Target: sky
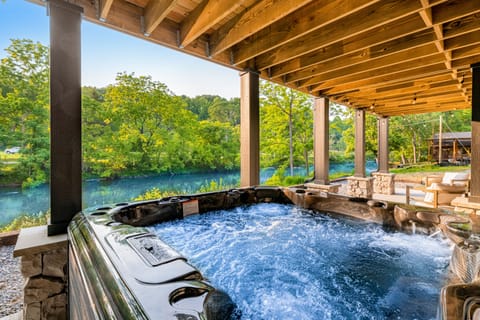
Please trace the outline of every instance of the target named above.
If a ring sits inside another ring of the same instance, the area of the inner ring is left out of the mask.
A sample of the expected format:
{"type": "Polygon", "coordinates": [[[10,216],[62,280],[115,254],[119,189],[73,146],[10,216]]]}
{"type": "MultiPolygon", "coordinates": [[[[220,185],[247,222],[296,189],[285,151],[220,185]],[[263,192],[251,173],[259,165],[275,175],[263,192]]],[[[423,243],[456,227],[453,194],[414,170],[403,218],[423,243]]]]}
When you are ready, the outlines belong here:
{"type": "MultiPolygon", "coordinates": [[[[166,84],[169,89],[178,95],[186,95],[192,97],[204,94],[218,95],[226,98],[239,97],[240,93],[240,82],[238,72],[234,70],[155,44],[82,20],[82,85],[87,86],[105,87],[110,84],[114,84],[117,73],[122,72],[133,73],[137,76],[151,76],[153,80],[166,84]]],[[[44,45],[49,46],[49,21],[45,7],[22,0],[0,0],[0,59],[6,55],[4,49],[10,45],[10,39],[20,39],[25,38],[40,42],[44,45]]]]}

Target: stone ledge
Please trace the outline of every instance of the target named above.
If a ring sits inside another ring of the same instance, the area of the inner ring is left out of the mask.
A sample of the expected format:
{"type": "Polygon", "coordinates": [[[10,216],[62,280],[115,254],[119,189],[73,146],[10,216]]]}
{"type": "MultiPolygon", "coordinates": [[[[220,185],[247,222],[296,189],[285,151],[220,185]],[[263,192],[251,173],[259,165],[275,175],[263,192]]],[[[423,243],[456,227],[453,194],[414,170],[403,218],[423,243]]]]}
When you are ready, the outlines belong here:
{"type": "Polygon", "coordinates": [[[47,224],[42,226],[33,227],[29,228],[21,229],[13,254],[14,257],[18,257],[28,255],[32,255],[66,247],[68,243],[67,234],[58,235],[49,237],[47,233],[47,224]]]}
{"type": "Polygon", "coordinates": [[[19,231],[12,231],[8,232],[0,233],[0,246],[4,246],[15,245],[16,242],[19,234],[19,231]]]}
{"type": "Polygon", "coordinates": [[[323,191],[325,191],[331,193],[338,193],[340,186],[340,184],[330,184],[326,185],[324,184],[310,183],[306,183],[305,186],[306,187],[310,189],[317,189],[323,191]]]}

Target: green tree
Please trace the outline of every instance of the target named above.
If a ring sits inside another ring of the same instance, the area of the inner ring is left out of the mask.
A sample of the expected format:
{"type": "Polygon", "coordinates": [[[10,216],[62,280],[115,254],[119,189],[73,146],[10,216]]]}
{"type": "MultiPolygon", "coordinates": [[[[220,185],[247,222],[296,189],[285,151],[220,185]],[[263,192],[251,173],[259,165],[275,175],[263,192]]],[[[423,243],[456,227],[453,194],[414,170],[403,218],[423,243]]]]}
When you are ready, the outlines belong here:
{"type": "Polygon", "coordinates": [[[0,121],[2,125],[0,129],[0,144],[4,146],[20,146],[22,155],[18,169],[23,174],[24,186],[30,186],[45,182],[49,174],[49,135],[48,130],[49,124],[48,120],[49,106],[49,58],[48,48],[37,42],[25,39],[12,39],[9,47],[5,49],[7,56],[0,61],[0,121]]]}
{"type": "Polygon", "coordinates": [[[261,157],[264,165],[269,166],[281,166],[287,163],[290,168],[290,175],[293,175],[293,170],[296,158],[300,158],[308,173],[309,163],[309,155],[313,147],[313,126],[312,99],[307,95],[283,86],[279,86],[262,80],[260,90],[261,147],[261,157]],[[288,159],[284,156],[288,154],[288,159]]]}

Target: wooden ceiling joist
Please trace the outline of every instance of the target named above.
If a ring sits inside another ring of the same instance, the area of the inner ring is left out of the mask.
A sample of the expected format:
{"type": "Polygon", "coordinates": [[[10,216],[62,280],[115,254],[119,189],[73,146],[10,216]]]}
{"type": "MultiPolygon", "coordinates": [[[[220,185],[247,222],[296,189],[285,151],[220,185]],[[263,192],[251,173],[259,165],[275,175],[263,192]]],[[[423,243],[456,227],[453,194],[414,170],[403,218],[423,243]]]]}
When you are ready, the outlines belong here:
{"type": "Polygon", "coordinates": [[[234,47],[234,64],[239,65],[261,54],[276,48],[281,48],[281,46],[308,34],[316,34],[316,30],[322,30],[326,27],[332,28],[332,23],[337,22],[356,9],[362,8],[371,4],[375,4],[379,2],[378,0],[343,0],[334,2],[327,0],[317,0],[276,23],[272,24],[269,28],[261,31],[234,47]]]}
{"type": "Polygon", "coordinates": [[[319,67],[319,65],[325,63],[330,60],[346,56],[354,57],[357,52],[359,57],[364,60],[397,51],[434,41],[433,33],[429,30],[425,29],[418,32],[419,28],[423,27],[421,19],[415,15],[377,28],[368,32],[360,34],[321,48],[311,53],[277,65],[271,68],[271,77],[277,77],[293,73],[301,69],[305,72],[306,68],[314,66],[319,67]]]}
{"type": "Polygon", "coordinates": [[[99,12],[98,16],[99,20],[104,21],[106,21],[108,15],[112,5],[113,1],[114,0],[102,0],[100,1],[99,2],[99,12]]]}
{"type": "Polygon", "coordinates": [[[151,34],[168,15],[172,11],[176,4],[177,4],[178,0],[158,0],[154,1],[150,1],[145,9],[144,18],[144,32],[147,36],[151,34]]]}
{"type": "Polygon", "coordinates": [[[227,24],[227,27],[220,29],[211,36],[213,48],[212,53],[214,56],[219,53],[222,52],[270,25],[282,19],[286,16],[314,0],[302,0],[298,1],[284,0],[273,0],[271,1],[265,1],[256,3],[250,10],[246,10],[235,22],[234,24],[227,24]]]}
{"type": "Polygon", "coordinates": [[[185,47],[191,44],[195,40],[197,39],[208,30],[240,7],[246,0],[204,0],[202,4],[189,16],[185,20],[182,24],[180,32],[181,36],[181,47],[185,47]]]}

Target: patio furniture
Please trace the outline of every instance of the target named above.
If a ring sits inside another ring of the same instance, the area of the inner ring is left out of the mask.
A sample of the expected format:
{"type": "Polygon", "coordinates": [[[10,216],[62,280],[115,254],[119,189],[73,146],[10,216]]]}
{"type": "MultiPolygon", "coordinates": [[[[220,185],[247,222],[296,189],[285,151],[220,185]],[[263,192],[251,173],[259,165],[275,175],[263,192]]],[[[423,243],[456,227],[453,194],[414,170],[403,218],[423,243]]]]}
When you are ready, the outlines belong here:
{"type": "Polygon", "coordinates": [[[415,204],[436,208],[439,206],[449,206],[453,199],[469,192],[469,184],[470,176],[469,172],[445,172],[443,176],[439,175],[434,175],[425,177],[423,186],[407,186],[407,203],[410,203],[411,199],[415,200],[415,204]],[[410,196],[410,189],[421,191],[425,193],[424,197],[422,198],[410,196]]]}

